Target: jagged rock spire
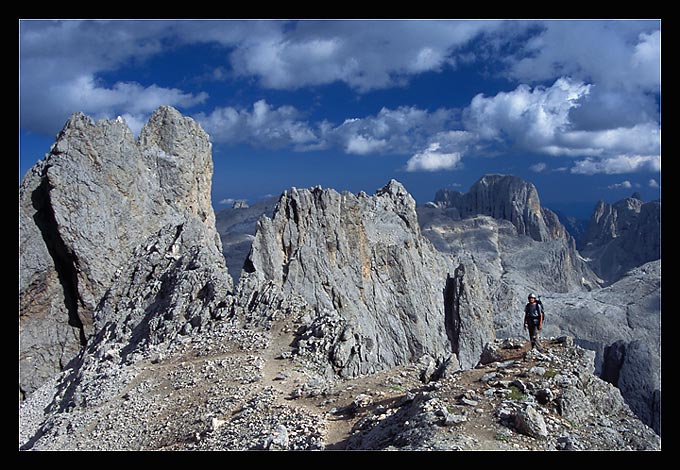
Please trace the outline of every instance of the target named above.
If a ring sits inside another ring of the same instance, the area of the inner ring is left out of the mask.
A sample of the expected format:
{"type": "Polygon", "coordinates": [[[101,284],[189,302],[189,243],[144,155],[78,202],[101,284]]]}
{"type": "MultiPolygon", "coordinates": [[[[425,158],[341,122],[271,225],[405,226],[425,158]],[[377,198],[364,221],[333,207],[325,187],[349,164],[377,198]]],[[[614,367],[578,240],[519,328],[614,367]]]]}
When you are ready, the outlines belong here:
{"type": "Polygon", "coordinates": [[[168,224],[180,224],[188,217],[196,217],[205,225],[210,243],[221,253],[221,243],[215,229],[214,214],[210,201],[212,170],[211,146],[207,135],[196,122],[165,105],[154,112],[137,141],[123,119],[95,121],[81,113],[74,113],[66,123],[46,157],[27,173],[20,186],[20,389],[29,393],[49,376],[63,368],[94,331],[93,312],[111,284],[118,269],[125,264],[137,245],[168,224]]]}

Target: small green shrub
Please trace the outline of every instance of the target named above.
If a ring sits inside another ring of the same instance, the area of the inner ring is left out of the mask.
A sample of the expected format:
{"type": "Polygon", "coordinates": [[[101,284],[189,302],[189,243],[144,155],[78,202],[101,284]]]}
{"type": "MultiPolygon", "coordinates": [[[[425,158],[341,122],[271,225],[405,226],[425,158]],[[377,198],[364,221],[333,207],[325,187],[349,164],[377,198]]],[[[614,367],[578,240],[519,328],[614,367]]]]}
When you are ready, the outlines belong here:
{"type": "Polygon", "coordinates": [[[554,369],[548,369],[544,375],[545,378],[551,378],[557,375],[558,373],[559,372],[554,369]]]}
{"type": "Polygon", "coordinates": [[[512,385],[508,388],[510,388],[511,392],[508,396],[509,399],[514,400],[521,400],[527,397],[526,396],[526,395],[519,390],[516,386],[512,385]]]}
{"type": "Polygon", "coordinates": [[[510,437],[506,434],[501,432],[497,432],[495,438],[496,436],[496,440],[506,443],[509,443],[510,441],[510,437]]]}

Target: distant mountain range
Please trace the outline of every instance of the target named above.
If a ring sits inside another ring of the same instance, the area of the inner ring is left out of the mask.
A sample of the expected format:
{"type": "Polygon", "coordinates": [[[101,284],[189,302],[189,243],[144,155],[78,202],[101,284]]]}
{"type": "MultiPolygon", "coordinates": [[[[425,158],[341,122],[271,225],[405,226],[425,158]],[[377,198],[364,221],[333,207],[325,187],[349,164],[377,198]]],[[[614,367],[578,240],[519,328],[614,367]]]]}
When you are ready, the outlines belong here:
{"type": "MultiPolygon", "coordinates": [[[[531,291],[543,293],[544,298],[557,298],[563,312],[572,312],[570,297],[579,292],[599,292],[601,286],[612,285],[628,272],[619,265],[609,270],[610,276],[599,268],[612,259],[630,260],[626,265],[630,269],[659,259],[660,229],[659,218],[650,217],[649,213],[660,214],[659,202],[643,203],[638,199],[626,199],[613,205],[597,203],[590,222],[569,218],[564,225],[558,215],[540,205],[539,195],[533,185],[512,175],[485,175],[465,193],[448,190],[437,191],[433,201],[416,209],[421,232],[441,252],[450,253],[473,264],[487,276],[489,286],[483,294],[492,300],[496,334],[506,337],[522,335],[520,319],[516,313],[522,309],[525,293],[531,291]],[[584,258],[578,249],[574,231],[588,247],[585,251],[590,257],[584,258]]],[[[592,324],[599,322],[600,315],[581,317],[575,324],[563,321],[556,304],[550,308],[553,319],[547,329],[555,334],[568,331],[585,345],[597,351],[596,366],[600,372],[611,367],[606,365],[610,345],[617,339],[649,335],[646,328],[635,333],[627,328],[610,325],[608,333],[592,324]],[[596,334],[588,333],[588,328],[595,328],[596,334]],[[558,330],[552,327],[558,324],[562,325],[558,330]]],[[[226,256],[237,261],[245,258],[249,240],[256,236],[255,220],[264,212],[273,210],[275,200],[263,201],[258,208],[222,210],[216,217],[226,256]],[[225,247],[238,246],[232,255],[225,247]]],[[[658,292],[660,273],[657,266],[642,277],[652,282],[651,292],[658,292]]],[[[652,422],[647,403],[657,400],[652,389],[637,409],[652,422]]],[[[649,301],[646,295],[626,301],[643,316],[647,310],[641,303],[649,301]]],[[[628,298],[627,292],[618,290],[616,296],[608,296],[610,308],[619,308],[615,297],[628,298]]],[[[586,301],[593,313],[602,311],[597,301],[586,301]]],[[[652,337],[658,342],[657,325],[652,322],[652,337]]],[[[633,386],[626,394],[636,394],[641,391],[633,386]]],[[[653,389],[658,388],[658,377],[652,377],[653,389]]],[[[659,348],[653,353],[653,362],[658,361],[659,348]]],[[[614,376],[621,378],[620,363],[614,376]]],[[[632,368],[622,374],[635,373],[632,368]]],[[[661,309],[656,298],[655,309],[661,309]]]]}
{"type": "Polygon", "coordinates": [[[193,121],[170,107],[160,107],[136,139],[122,120],[96,122],[78,113],[67,122],[48,155],[29,172],[20,186],[19,448],[24,449],[393,449],[506,448],[507,440],[516,449],[660,449],[660,258],[649,260],[660,246],[660,205],[635,200],[612,206],[598,205],[587,233],[589,256],[584,257],[555,213],[542,206],[535,186],[511,175],[485,175],[466,192],[439,191],[432,202],[418,208],[405,186],[393,179],[370,195],[318,187],[288,189],[277,199],[215,212],[210,204],[212,165],[209,136],[193,121]],[[544,353],[527,350],[522,314],[528,292],[540,294],[545,306],[544,353]],[[469,433],[452,440],[448,427],[466,422],[469,433]]]}

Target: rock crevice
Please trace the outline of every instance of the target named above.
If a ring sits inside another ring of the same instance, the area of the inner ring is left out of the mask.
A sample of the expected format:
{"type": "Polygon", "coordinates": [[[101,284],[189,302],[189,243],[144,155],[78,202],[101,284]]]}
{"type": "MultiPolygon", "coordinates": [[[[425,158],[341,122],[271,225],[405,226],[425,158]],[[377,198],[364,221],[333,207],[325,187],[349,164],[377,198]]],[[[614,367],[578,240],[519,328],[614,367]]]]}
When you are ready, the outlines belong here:
{"type": "Polygon", "coordinates": [[[77,332],[81,347],[86,344],[86,332],[81,316],[84,306],[80,297],[78,286],[77,261],[67,247],[59,232],[54,213],[50,201],[50,187],[47,179],[43,179],[39,186],[31,193],[31,199],[35,213],[33,217],[36,226],[40,232],[46,248],[52,260],[62,292],[64,305],[68,316],[68,325],[73,327],[77,332]]]}

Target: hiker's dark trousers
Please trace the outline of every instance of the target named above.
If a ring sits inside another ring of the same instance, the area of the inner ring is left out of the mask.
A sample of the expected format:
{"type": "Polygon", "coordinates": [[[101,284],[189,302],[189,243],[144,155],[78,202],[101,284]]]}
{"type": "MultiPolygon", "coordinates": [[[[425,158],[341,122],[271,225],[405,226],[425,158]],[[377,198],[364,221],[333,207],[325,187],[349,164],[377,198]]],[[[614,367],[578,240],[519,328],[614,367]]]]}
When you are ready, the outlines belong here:
{"type": "Polygon", "coordinates": [[[528,327],[531,344],[531,347],[540,349],[540,345],[538,335],[539,331],[538,329],[538,325],[534,324],[533,322],[529,322],[528,327]]]}

